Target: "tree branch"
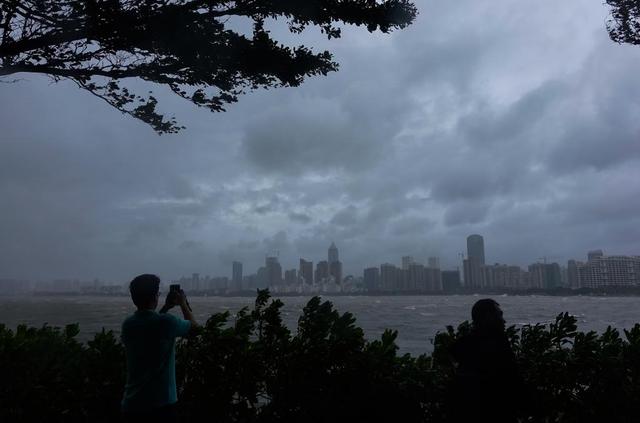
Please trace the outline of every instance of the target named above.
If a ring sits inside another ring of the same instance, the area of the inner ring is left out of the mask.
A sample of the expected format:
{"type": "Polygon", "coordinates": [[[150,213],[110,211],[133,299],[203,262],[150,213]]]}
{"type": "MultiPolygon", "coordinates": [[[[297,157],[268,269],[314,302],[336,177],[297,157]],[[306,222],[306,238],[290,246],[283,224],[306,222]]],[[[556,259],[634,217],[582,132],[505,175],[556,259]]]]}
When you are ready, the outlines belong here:
{"type": "Polygon", "coordinates": [[[9,65],[9,66],[0,66],[0,76],[9,75],[22,72],[46,74],[62,77],[73,78],[88,78],[92,76],[102,76],[115,79],[131,77],[142,77],[142,72],[135,68],[126,70],[118,70],[106,71],[97,68],[75,69],[65,69],[46,66],[34,65],[9,65]]]}
{"type": "Polygon", "coordinates": [[[74,31],[49,34],[36,38],[22,40],[14,42],[6,42],[0,46],[0,57],[7,57],[12,56],[38,49],[57,45],[64,43],[80,40],[87,40],[87,32],[83,29],[79,29],[74,31]]]}

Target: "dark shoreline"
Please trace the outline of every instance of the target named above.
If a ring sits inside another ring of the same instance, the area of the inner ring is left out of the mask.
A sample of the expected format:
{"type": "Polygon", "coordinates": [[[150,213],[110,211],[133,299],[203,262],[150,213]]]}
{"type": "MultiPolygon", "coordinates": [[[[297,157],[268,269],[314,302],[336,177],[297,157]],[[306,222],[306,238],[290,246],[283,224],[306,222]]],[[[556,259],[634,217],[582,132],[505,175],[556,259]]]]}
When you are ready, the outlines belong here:
{"type": "MultiPolygon", "coordinates": [[[[604,289],[591,289],[585,288],[575,289],[561,288],[550,290],[534,289],[524,290],[486,289],[447,291],[377,291],[355,292],[311,292],[307,293],[285,292],[270,292],[273,297],[311,297],[315,296],[338,297],[347,297],[362,296],[366,297],[395,296],[440,296],[463,295],[488,295],[499,296],[503,295],[514,296],[548,296],[559,297],[582,296],[596,296],[635,297],[640,295],[640,287],[617,287],[604,289]]],[[[69,292],[57,292],[40,291],[31,293],[11,294],[0,294],[0,297],[49,296],[116,297],[128,297],[129,293],[69,292]]],[[[256,290],[247,290],[227,293],[220,293],[216,291],[192,291],[187,294],[193,297],[255,297],[256,290]]]]}

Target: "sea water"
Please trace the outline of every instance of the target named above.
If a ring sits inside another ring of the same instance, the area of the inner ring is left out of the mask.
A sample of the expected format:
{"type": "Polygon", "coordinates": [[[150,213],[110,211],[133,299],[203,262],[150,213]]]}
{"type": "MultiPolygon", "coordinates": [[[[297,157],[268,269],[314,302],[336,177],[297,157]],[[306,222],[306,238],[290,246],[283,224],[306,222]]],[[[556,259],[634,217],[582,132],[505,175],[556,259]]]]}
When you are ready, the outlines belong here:
{"type": "MultiPolygon", "coordinates": [[[[465,320],[470,320],[471,305],[483,296],[474,295],[444,296],[322,296],[323,300],[331,301],[339,312],[352,312],[356,318],[356,324],[362,327],[368,340],[378,338],[385,329],[398,330],[397,342],[401,353],[421,354],[432,350],[432,340],[437,331],[443,331],[447,325],[456,325],[465,320]]],[[[67,296],[30,296],[26,297],[0,297],[0,322],[12,328],[22,323],[33,326],[41,326],[46,323],[53,326],[63,326],[70,323],[80,323],[79,339],[84,341],[103,328],[119,333],[121,322],[135,310],[129,297],[67,296]]],[[[543,296],[493,296],[501,304],[507,324],[522,325],[536,323],[550,323],[560,313],[565,311],[577,317],[580,330],[590,330],[603,331],[609,325],[621,329],[630,327],[640,321],[640,297],[617,297],[573,296],[565,297],[543,296]]],[[[255,298],[245,297],[190,297],[189,300],[197,320],[204,322],[211,314],[228,310],[233,314],[243,307],[252,307],[255,298]]],[[[294,331],[298,318],[310,297],[284,297],[283,320],[294,331]]],[[[177,307],[171,312],[179,314],[177,307]]]]}

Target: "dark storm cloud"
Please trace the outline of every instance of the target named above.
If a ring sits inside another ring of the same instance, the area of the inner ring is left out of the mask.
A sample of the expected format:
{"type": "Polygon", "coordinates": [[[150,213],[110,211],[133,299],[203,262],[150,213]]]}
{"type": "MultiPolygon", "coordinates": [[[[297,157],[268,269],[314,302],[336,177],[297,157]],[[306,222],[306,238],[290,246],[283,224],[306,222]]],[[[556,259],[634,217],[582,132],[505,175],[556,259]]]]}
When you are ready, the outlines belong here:
{"type": "MultiPolygon", "coordinates": [[[[418,3],[421,13],[415,25],[388,36],[346,27],[343,39],[329,41],[315,31],[304,31],[304,43],[335,52],[341,71],[305,82],[300,88],[249,93],[224,114],[210,114],[156,89],[161,104],[189,128],[181,134],[158,137],[145,126],[122,115],[67,83],[50,85],[47,79],[27,75],[17,84],[0,84],[0,270],[0,277],[102,277],[124,280],[145,270],[172,277],[193,273],[229,275],[232,260],[242,260],[248,274],[264,263],[265,255],[278,253],[284,268],[295,267],[300,256],[316,261],[326,258],[329,243],[337,242],[346,272],[359,274],[362,267],[413,255],[419,262],[438,254],[445,266],[457,265],[468,233],[484,233],[488,260],[525,264],[543,256],[579,259],[587,249],[602,248],[613,253],[640,254],[638,227],[640,164],[640,84],[636,71],[640,66],[640,48],[611,44],[604,29],[605,6],[578,1],[517,4],[506,0],[418,3]]],[[[297,39],[276,26],[273,33],[292,45],[297,39]]]]}

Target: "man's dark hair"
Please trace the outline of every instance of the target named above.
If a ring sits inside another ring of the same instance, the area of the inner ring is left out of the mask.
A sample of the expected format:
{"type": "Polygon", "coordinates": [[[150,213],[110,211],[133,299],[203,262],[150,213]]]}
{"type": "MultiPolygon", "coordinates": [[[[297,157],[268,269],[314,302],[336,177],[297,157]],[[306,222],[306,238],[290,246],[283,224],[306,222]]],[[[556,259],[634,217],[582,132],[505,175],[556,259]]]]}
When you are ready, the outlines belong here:
{"type": "Polygon", "coordinates": [[[153,274],[143,274],[134,278],[130,283],[129,288],[132,299],[134,303],[137,307],[142,307],[147,305],[154,300],[159,291],[160,278],[153,274]]]}
{"type": "Polygon", "coordinates": [[[502,312],[498,303],[492,299],[481,299],[474,304],[472,308],[472,319],[475,327],[481,329],[498,329],[505,326],[502,312]]]}

